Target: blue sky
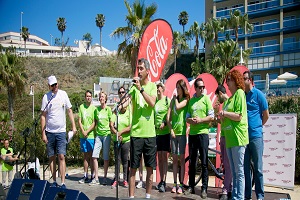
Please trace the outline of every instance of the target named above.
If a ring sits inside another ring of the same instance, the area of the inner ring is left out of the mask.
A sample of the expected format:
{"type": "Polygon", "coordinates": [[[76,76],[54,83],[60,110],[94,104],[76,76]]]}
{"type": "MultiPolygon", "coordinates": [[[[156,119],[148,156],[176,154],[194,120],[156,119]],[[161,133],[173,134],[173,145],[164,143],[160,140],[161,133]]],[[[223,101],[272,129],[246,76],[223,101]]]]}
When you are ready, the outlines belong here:
{"type": "MultiPolygon", "coordinates": [[[[96,14],[104,14],[106,19],[105,25],[102,29],[102,46],[110,50],[116,50],[123,39],[118,39],[110,38],[110,34],[118,27],[126,26],[125,18],[127,11],[123,0],[0,0],[0,33],[11,31],[19,32],[21,24],[21,12],[23,12],[22,19],[22,26],[28,27],[30,34],[38,36],[51,43],[51,34],[53,35],[52,44],[54,44],[54,38],[60,38],[60,33],[56,25],[56,19],[63,16],[67,22],[67,28],[64,34],[64,38],[69,37],[69,41],[68,46],[75,46],[74,39],[81,40],[83,35],[89,32],[92,35],[93,43],[99,43],[100,39],[100,32],[98,27],[96,27],[95,20],[96,14]]],[[[171,25],[173,30],[182,32],[182,27],[178,22],[178,16],[181,11],[187,11],[189,15],[189,21],[185,28],[186,31],[196,20],[199,24],[205,21],[205,0],[145,0],[145,4],[150,5],[153,1],[158,5],[158,9],[154,19],[161,18],[167,20],[171,25]]],[[[131,5],[135,0],[129,0],[131,5]]]]}

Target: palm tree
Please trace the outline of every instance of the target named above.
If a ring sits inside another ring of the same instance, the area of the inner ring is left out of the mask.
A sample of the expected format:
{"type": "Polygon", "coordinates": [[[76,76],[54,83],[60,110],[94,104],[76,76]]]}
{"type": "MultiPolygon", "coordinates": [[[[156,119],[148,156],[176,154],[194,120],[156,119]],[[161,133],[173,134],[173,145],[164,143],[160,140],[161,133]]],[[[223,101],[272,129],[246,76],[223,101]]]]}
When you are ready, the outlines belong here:
{"type": "Polygon", "coordinates": [[[227,19],[223,19],[217,18],[219,19],[213,18],[209,18],[207,22],[205,24],[205,28],[206,36],[205,38],[208,43],[212,42],[213,39],[215,46],[218,42],[218,34],[222,32],[224,32],[227,22],[227,19]]]}
{"type": "Polygon", "coordinates": [[[238,33],[240,27],[244,33],[250,32],[251,34],[253,30],[253,25],[249,23],[249,21],[248,14],[246,14],[242,15],[240,11],[241,10],[236,10],[232,11],[234,12],[230,11],[230,15],[229,22],[228,26],[233,29],[235,34],[236,42],[238,42],[239,32],[238,33]]]}
{"type": "Polygon", "coordinates": [[[28,40],[30,33],[28,32],[28,28],[23,26],[22,28],[22,32],[21,35],[24,41],[25,51],[25,56],[26,54],[26,41],[28,40]]]}
{"type": "Polygon", "coordinates": [[[85,33],[87,34],[84,34],[82,39],[85,41],[86,41],[86,47],[85,45],[86,49],[86,53],[89,48],[92,42],[92,37],[90,33],[85,33]]]}
{"type": "Polygon", "coordinates": [[[112,37],[119,38],[124,36],[124,41],[118,45],[118,49],[117,54],[119,55],[123,54],[125,61],[130,61],[132,69],[132,74],[134,74],[136,68],[137,56],[140,44],[141,37],[145,29],[151,22],[153,17],[157,10],[157,5],[153,3],[149,6],[145,6],[144,2],[135,1],[131,7],[129,3],[125,0],[124,2],[127,9],[128,13],[126,17],[127,26],[123,27],[119,27],[114,30],[110,35],[112,37]]]}
{"type": "Polygon", "coordinates": [[[188,17],[189,19],[188,13],[186,11],[182,11],[182,13],[181,11],[178,17],[179,23],[183,28],[183,30],[182,34],[184,34],[185,30],[185,26],[188,22],[188,17]]]}
{"type": "Polygon", "coordinates": [[[102,52],[102,29],[105,24],[105,16],[102,14],[97,14],[95,20],[97,28],[98,26],[100,30],[100,49],[102,52]]]}
{"type": "Polygon", "coordinates": [[[188,43],[187,45],[186,40],[183,34],[179,34],[181,33],[177,31],[174,31],[173,34],[173,42],[172,46],[174,51],[174,74],[176,71],[176,62],[177,56],[180,52],[179,49],[187,49],[188,47],[188,43]]]}
{"type": "Polygon", "coordinates": [[[197,61],[192,62],[191,65],[192,73],[190,74],[194,77],[196,77],[200,74],[205,72],[204,68],[205,69],[204,65],[205,67],[204,57],[198,57],[197,55],[196,60],[197,61]]]}
{"type": "Polygon", "coordinates": [[[7,51],[4,54],[0,53],[0,89],[3,87],[7,89],[8,104],[8,108],[10,117],[10,124],[12,128],[13,131],[14,129],[14,103],[16,95],[17,94],[21,95],[24,90],[25,83],[26,77],[25,70],[22,64],[21,58],[17,56],[18,55],[14,52],[7,51]]]}
{"type": "Polygon", "coordinates": [[[60,16],[57,20],[57,25],[58,29],[61,33],[61,38],[62,52],[64,47],[65,46],[63,36],[64,31],[65,31],[67,26],[66,25],[67,22],[66,22],[65,18],[61,17],[60,16]]]}
{"type": "Polygon", "coordinates": [[[208,59],[206,63],[205,62],[206,67],[206,71],[212,74],[216,79],[219,83],[222,83],[225,78],[226,74],[235,66],[239,63],[239,59],[240,52],[238,47],[238,43],[232,40],[227,40],[219,42],[217,44],[212,47],[211,54],[211,59],[208,59]]]}
{"type": "Polygon", "coordinates": [[[191,48],[191,42],[194,38],[194,36],[191,30],[187,31],[184,33],[186,40],[190,42],[189,47],[190,50],[191,48]]]}
{"type": "Polygon", "coordinates": [[[198,56],[199,48],[199,40],[200,32],[200,28],[197,21],[195,21],[193,25],[192,24],[189,30],[189,31],[193,36],[195,39],[194,54],[196,56],[198,56]]]}

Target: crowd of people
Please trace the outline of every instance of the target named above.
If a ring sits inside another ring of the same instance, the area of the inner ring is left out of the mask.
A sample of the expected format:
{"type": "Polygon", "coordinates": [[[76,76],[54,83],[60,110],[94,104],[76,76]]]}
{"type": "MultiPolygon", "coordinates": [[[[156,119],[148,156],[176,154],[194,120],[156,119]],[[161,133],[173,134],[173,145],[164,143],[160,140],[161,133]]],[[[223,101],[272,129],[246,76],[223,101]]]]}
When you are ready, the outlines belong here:
{"type": "MultiPolygon", "coordinates": [[[[142,58],[138,60],[137,71],[137,77],[133,77],[133,85],[127,92],[123,86],[119,88],[118,93],[120,100],[112,109],[106,105],[107,95],[104,91],[99,94],[100,107],[92,106],[92,91],[85,91],[85,103],[80,106],[78,123],[80,128],[80,147],[84,157],[84,176],[78,183],[88,183],[90,186],[100,184],[98,176],[98,160],[101,149],[104,163],[103,185],[111,184],[111,188],[115,188],[119,184],[129,189],[129,198],[135,198],[135,188],[143,187],[142,176],[142,165],[146,167],[146,198],[150,198],[153,181],[153,169],[157,166],[159,170],[160,179],[155,188],[161,192],[166,192],[166,180],[168,165],[168,152],[172,153],[174,183],[170,192],[187,195],[195,193],[195,184],[196,162],[199,154],[201,162],[202,174],[201,198],[205,199],[207,195],[208,183],[208,162],[209,128],[212,121],[217,120],[221,125],[221,144],[222,160],[226,172],[222,193],[219,199],[252,199],[252,192],[250,164],[251,159],[254,164],[255,193],[258,199],[264,199],[262,166],[263,136],[262,127],[268,119],[268,106],[264,95],[254,87],[252,74],[248,71],[242,74],[234,69],[226,75],[226,80],[231,96],[227,94],[224,86],[219,85],[215,93],[219,99],[213,108],[211,100],[205,93],[205,84],[203,79],[197,78],[194,82],[195,93],[191,98],[186,84],[184,80],[178,80],[176,84],[176,94],[170,99],[164,95],[165,85],[161,82],[152,83],[148,78],[150,67],[148,60],[142,58]],[[108,183],[107,174],[109,163],[109,155],[111,139],[113,141],[115,160],[123,165],[123,183],[118,182],[119,168],[115,167],[115,176],[112,183],[108,183]],[[183,185],[185,170],[185,151],[187,143],[189,154],[189,177],[188,188],[184,189],[183,185]],[[138,168],[140,180],[136,186],[136,172],[138,168]],[[90,166],[91,172],[90,179],[87,172],[90,166]],[[187,135],[187,123],[191,129],[187,135]],[[179,164],[182,166],[178,177],[179,164]]],[[[47,147],[53,179],[52,186],[58,186],[55,174],[55,156],[57,153],[60,163],[61,187],[65,188],[65,177],[66,133],[66,113],[68,113],[72,126],[73,133],[77,132],[70,101],[66,92],[59,89],[55,76],[49,76],[48,83],[50,91],[43,97],[41,122],[42,128],[42,137],[47,147]]]]}

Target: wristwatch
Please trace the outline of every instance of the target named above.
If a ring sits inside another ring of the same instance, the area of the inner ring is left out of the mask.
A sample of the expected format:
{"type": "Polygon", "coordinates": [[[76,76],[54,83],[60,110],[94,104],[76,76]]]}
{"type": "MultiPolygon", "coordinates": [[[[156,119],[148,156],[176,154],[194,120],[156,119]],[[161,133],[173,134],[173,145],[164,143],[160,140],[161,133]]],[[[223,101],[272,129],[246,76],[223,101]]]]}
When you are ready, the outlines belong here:
{"type": "Polygon", "coordinates": [[[140,91],[140,93],[143,93],[144,92],[144,88],[142,87],[140,91]]]}

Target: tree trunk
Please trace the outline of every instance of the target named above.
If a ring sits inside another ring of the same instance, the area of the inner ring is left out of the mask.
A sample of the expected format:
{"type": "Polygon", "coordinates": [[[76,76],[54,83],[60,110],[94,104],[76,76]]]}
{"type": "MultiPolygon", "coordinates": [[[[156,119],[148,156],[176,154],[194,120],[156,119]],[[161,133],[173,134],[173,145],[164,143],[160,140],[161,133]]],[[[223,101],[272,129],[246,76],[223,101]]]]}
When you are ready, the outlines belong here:
{"type": "Polygon", "coordinates": [[[176,62],[177,54],[177,50],[175,50],[174,53],[175,58],[174,61],[174,73],[176,73],[176,62]]]}
{"type": "Polygon", "coordinates": [[[10,86],[9,86],[7,90],[8,96],[8,102],[9,110],[10,120],[10,124],[12,129],[11,133],[13,134],[14,126],[14,111],[13,109],[14,105],[13,90],[10,86]]]}
{"type": "Polygon", "coordinates": [[[100,51],[102,51],[102,28],[100,26],[100,51]]]}
{"type": "Polygon", "coordinates": [[[24,39],[25,52],[25,56],[26,54],[26,39],[24,39]]]}
{"type": "Polygon", "coordinates": [[[64,41],[63,36],[63,32],[61,32],[61,40],[62,50],[63,52],[64,46],[64,41]]]}

